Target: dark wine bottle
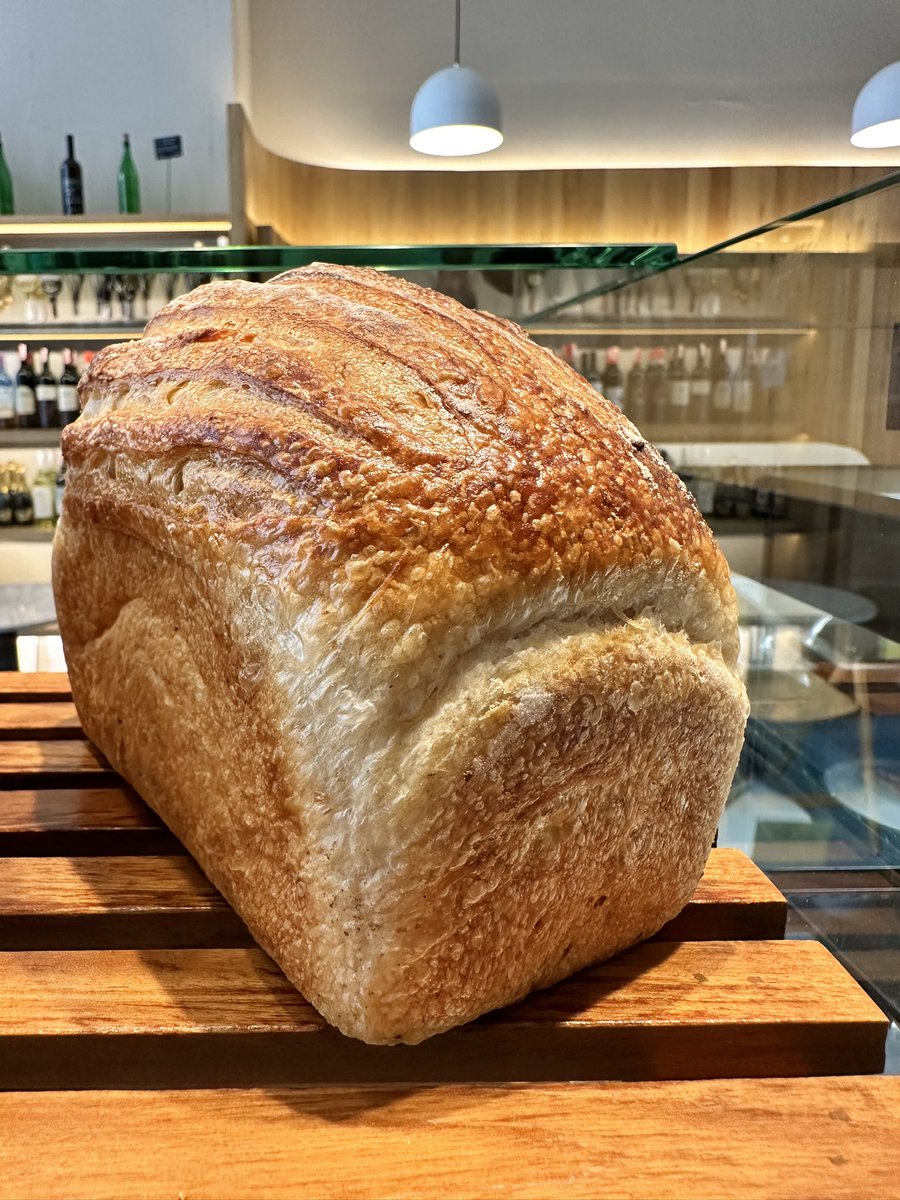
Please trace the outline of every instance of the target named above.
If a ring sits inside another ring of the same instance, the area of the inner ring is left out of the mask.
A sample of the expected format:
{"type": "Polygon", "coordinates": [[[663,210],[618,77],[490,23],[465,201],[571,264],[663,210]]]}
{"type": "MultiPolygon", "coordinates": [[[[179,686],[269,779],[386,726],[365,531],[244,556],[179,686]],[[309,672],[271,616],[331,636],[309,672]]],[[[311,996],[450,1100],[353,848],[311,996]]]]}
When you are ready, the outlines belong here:
{"type": "Polygon", "coordinates": [[[39,420],[37,412],[36,391],[36,378],[32,368],[27,347],[24,343],[19,345],[20,366],[16,376],[15,399],[16,420],[19,428],[39,428],[39,420]]]}
{"type": "Polygon", "coordinates": [[[619,363],[619,346],[612,346],[607,349],[605,364],[601,379],[603,396],[621,410],[624,396],[624,378],[619,363]]]}
{"type": "Polygon", "coordinates": [[[2,142],[0,140],[0,214],[14,214],[14,204],[12,178],[3,153],[2,142]]]}
{"type": "Polygon", "coordinates": [[[73,421],[79,416],[80,406],[77,388],[79,380],[79,374],[74,362],[74,356],[72,350],[67,348],[63,350],[64,367],[60,377],[57,404],[57,421],[60,429],[73,421]]]}
{"type": "Polygon", "coordinates": [[[58,382],[50,367],[49,360],[49,349],[45,346],[41,352],[41,372],[37,379],[36,389],[37,409],[40,428],[48,429],[57,427],[58,382]]]}
{"type": "Polygon", "coordinates": [[[0,430],[16,428],[15,394],[13,381],[6,370],[2,355],[0,355],[0,430]]]}
{"type": "Polygon", "coordinates": [[[625,402],[625,414],[638,426],[645,421],[647,414],[645,376],[645,371],[642,360],[642,351],[640,347],[635,347],[632,358],[632,363],[626,379],[625,402]]]}
{"type": "Polygon", "coordinates": [[[119,213],[140,213],[140,191],[138,175],[131,152],[129,134],[124,134],[123,139],[123,151],[117,178],[119,213]]]}
{"type": "Polygon", "coordinates": [[[64,215],[78,215],[84,213],[84,203],[82,173],[80,164],[76,161],[74,151],[74,137],[70,133],[67,137],[67,156],[61,166],[61,181],[62,207],[64,215]]]}

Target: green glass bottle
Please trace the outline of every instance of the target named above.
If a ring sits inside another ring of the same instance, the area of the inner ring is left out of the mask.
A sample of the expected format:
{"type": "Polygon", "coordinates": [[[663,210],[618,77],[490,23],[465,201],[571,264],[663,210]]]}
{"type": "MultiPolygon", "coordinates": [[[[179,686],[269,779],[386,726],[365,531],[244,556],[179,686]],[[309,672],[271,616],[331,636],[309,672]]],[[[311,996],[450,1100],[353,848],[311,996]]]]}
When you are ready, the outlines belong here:
{"type": "Polygon", "coordinates": [[[141,212],[140,203],[140,191],[138,175],[131,153],[129,134],[125,134],[123,140],[123,152],[118,173],[118,196],[120,213],[137,213],[141,212]]]}
{"type": "Polygon", "coordinates": [[[0,141],[0,214],[14,214],[14,207],[12,177],[3,154],[2,141],[0,141]]]}

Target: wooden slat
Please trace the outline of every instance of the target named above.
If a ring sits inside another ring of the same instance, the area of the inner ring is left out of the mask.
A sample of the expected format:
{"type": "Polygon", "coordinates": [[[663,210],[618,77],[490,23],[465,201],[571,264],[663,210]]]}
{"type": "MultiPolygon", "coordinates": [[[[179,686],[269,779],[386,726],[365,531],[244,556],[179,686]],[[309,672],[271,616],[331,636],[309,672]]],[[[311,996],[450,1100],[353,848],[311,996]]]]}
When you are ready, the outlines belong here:
{"type": "Polygon", "coordinates": [[[0,740],[46,739],[63,737],[80,738],[84,736],[74,704],[68,700],[57,698],[40,702],[8,702],[0,705],[0,740]]]}
{"type": "Polygon", "coordinates": [[[254,1091],[15,1093],[0,1096],[0,1120],[6,1144],[0,1190],[2,1200],[220,1200],[225,1196],[257,1200],[369,1200],[376,1197],[466,1200],[491,1194],[517,1200],[587,1200],[686,1200],[824,1200],[897,1200],[900,1168],[900,1079],[862,1077],[508,1087],[460,1086],[409,1089],[373,1087],[254,1091]]]}
{"type": "Polygon", "coordinates": [[[876,1072],[882,1068],[887,1018],[818,942],[784,942],[646,943],[504,1010],[416,1046],[372,1047],[344,1037],[329,1026],[262,952],[256,949],[8,952],[0,956],[0,1088],[274,1085],[307,1082],[431,1081],[686,1078],[876,1072]]]}
{"type": "Polygon", "coordinates": [[[11,671],[0,671],[0,701],[42,701],[52,699],[71,700],[71,692],[68,676],[65,672],[28,673],[11,671]]]}
{"type": "Polygon", "coordinates": [[[0,857],[25,856],[172,854],[184,853],[184,848],[131,789],[124,785],[117,787],[97,787],[13,790],[0,792],[0,857]]]}
{"type": "Polygon", "coordinates": [[[86,740],[27,741],[0,741],[0,790],[9,789],[59,787],[83,784],[99,785],[121,783],[120,779],[92,744],[86,740]]]}
{"type": "MultiPolygon", "coordinates": [[[[192,862],[185,858],[105,856],[77,857],[42,857],[0,857],[0,949],[63,949],[238,945],[249,944],[247,930],[192,862]]],[[[730,938],[779,938],[784,932],[787,902],[753,863],[737,850],[713,850],[695,896],[685,909],[657,935],[657,940],[722,940],[730,938]]],[[[7,797],[0,794],[0,812],[7,797]]]]}
{"type": "Polygon", "coordinates": [[[188,856],[34,858],[21,857],[0,859],[0,950],[15,948],[45,949],[122,948],[252,945],[252,940],[244,924],[188,856]]]}

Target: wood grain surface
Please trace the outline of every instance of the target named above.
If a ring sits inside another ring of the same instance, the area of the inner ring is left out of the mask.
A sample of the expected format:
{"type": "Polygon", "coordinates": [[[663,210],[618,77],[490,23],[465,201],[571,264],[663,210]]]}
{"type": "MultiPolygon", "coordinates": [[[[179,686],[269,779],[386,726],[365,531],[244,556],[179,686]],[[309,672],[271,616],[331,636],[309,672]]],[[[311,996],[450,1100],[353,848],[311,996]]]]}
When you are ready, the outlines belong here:
{"type": "MultiPolygon", "coordinates": [[[[250,940],[244,926],[187,856],[70,855],[63,857],[40,852],[48,834],[35,833],[29,841],[31,855],[0,858],[0,949],[61,949],[244,945],[250,940]]],[[[711,940],[781,937],[785,927],[786,901],[756,866],[739,851],[714,849],[692,901],[656,935],[656,940],[711,940]]],[[[11,806],[20,823],[33,821],[26,792],[0,793],[0,814],[11,796],[19,800],[11,806]]],[[[124,809],[125,819],[139,820],[139,801],[134,801],[134,810],[124,809]]],[[[88,792],[102,806],[109,790],[97,789],[88,792]]],[[[17,842],[14,836],[4,837],[0,819],[0,846],[17,842]]],[[[72,820],[82,819],[83,811],[75,807],[72,820]]],[[[120,819],[113,799],[112,821],[120,819]]],[[[74,789],[67,794],[71,804],[78,793],[74,789]]]]}
{"type": "Polygon", "coordinates": [[[42,701],[50,699],[71,700],[71,692],[67,672],[41,672],[29,673],[13,671],[0,671],[0,701],[42,701]]]}
{"type": "Polygon", "coordinates": [[[127,785],[113,787],[78,787],[0,791],[0,856],[58,856],[162,854],[184,854],[184,847],[127,785]]]}
{"type": "Polygon", "coordinates": [[[900,1078],[848,1078],[516,1086],[368,1087],[254,1091],[15,1093],[0,1095],[0,1120],[6,1144],[0,1190],[3,1200],[225,1200],[362,1200],[376,1196],[436,1200],[494,1195],[525,1200],[593,1198],[642,1200],[895,1200],[900,1194],[900,1078]]]}
{"type": "Polygon", "coordinates": [[[8,701],[0,705],[0,739],[7,740],[43,739],[60,737],[79,738],[84,737],[76,709],[72,702],[62,697],[41,701],[8,701]]]}
{"type": "Polygon", "coordinates": [[[0,790],[36,787],[70,786],[74,784],[113,784],[122,782],[96,748],[87,740],[73,739],[37,741],[29,740],[0,741],[0,790]]]}
{"type": "Polygon", "coordinates": [[[414,1047],[370,1047],[336,1033],[289,983],[270,959],[257,949],[8,952],[0,956],[0,1088],[271,1085],[322,1082],[703,1078],[876,1072],[882,1068],[887,1018],[818,942],[764,942],[645,943],[507,1008],[414,1047]]]}

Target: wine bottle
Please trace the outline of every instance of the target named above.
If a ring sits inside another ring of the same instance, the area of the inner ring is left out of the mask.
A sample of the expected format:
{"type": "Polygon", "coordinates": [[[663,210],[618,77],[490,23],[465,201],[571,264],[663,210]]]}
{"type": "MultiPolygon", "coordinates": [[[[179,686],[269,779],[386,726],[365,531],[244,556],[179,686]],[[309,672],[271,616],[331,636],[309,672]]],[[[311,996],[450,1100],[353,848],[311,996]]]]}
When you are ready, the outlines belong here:
{"type": "Polygon", "coordinates": [[[709,360],[706,344],[701,342],[698,347],[697,359],[690,377],[690,396],[689,405],[692,420],[697,423],[706,423],[709,418],[711,391],[711,376],[709,360]]]}
{"type": "Polygon", "coordinates": [[[0,527],[6,527],[11,525],[13,521],[13,511],[11,495],[9,471],[8,467],[0,466],[0,527]]]}
{"type": "Polygon", "coordinates": [[[60,428],[64,427],[76,419],[80,412],[80,406],[77,389],[79,374],[74,362],[74,356],[71,349],[65,348],[63,352],[63,369],[59,381],[57,405],[57,422],[60,428]]]}
{"type": "Polygon", "coordinates": [[[625,413],[635,424],[640,425],[645,419],[647,414],[646,401],[646,388],[645,371],[642,360],[642,350],[638,347],[634,348],[632,358],[632,362],[626,378],[625,401],[625,413]]]}
{"type": "Polygon", "coordinates": [[[661,421],[665,419],[667,402],[667,386],[665,357],[666,353],[664,347],[656,347],[651,353],[646,376],[646,387],[648,404],[652,418],[656,421],[661,421]]]}
{"type": "Polygon", "coordinates": [[[732,405],[732,376],[727,357],[727,342],[723,337],[719,342],[713,361],[711,370],[712,384],[712,408],[719,412],[728,411],[732,405]]]}
{"type": "Polygon", "coordinates": [[[70,134],[66,137],[67,145],[67,156],[61,166],[60,172],[61,178],[62,210],[65,215],[78,215],[84,213],[84,203],[82,173],[80,164],[76,161],[74,151],[74,136],[70,134]]]}
{"type": "Polygon", "coordinates": [[[14,428],[16,424],[16,418],[14,384],[6,370],[2,355],[0,357],[0,430],[14,428]]]}
{"type": "Polygon", "coordinates": [[[13,187],[11,174],[3,152],[2,141],[0,139],[0,213],[5,215],[14,213],[13,187]]]}
{"type": "Polygon", "coordinates": [[[745,416],[749,416],[753,412],[756,387],[756,365],[749,338],[747,344],[742,355],[741,362],[735,374],[733,390],[733,410],[745,416]]]}
{"type": "Polygon", "coordinates": [[[684,346],[679,344],[669,365],[667,373],[668,401],[672,416],[679,420],[683,420],[686,416],[689,405],[690,395],[690,382],[686,368],[684,354],[684,346]]]}
{"type": "Polygon", "coordinates": [[[584,370],[585,377],[594,389],[599,392],[603,393],[603,387],[601,378],[597,363],[597,354],[595,351],[585,352],[586,360],[584,370]]]}
{"type": "Polygon", "coordinates": [[[120,213],[140,213],[140,191],[138,175],[131,152],[129,134],[124,134],[123,139],[123,151],[118,172],[118,200],[120,213]]]}
{"type": "Polygon", "coordinates": [[[52,452],[41,451],[38,455],[38,470],[31,487],[33,506],[33,514],[34,522],[39,528],[52,529],[54,522],[54,501],[56,473],[51,464],[52,452]]]}
{"type": "Polygon", "coordinates": [[[15,397],[15,406],[17,425],[21,428],[35,428],[39,426],[36,397],[36,378],[32,368],[27,347],[24,343],[19,345],[20,366],[16,376],[15,397]]]}
{"type": "Polygon", "coordinates": [[[62,513],[64,494],[66,471],[66,464],[60,460],[57,471],[55,481],[54,510],[55,516],[58,520],[62,513]]]}
{"type": "Polygon", "coordinates": [[[621,410],[624,396],[624,378],[619,363],[619,346],[612,346],[607,349],[605,365],[601,378],[601,389],[605,398],[621,410]]]}
{"type": "Polygon", "coordinates": [[[13,464],[11,469],[10,486],[10,497],[12,509],[12,525],[32,525],[34,518],[33,498],[27,483],[24,466],[13,464]]]}
{"type": "Polygon", "coordinates": [[[49,349],[45,346],[41,352],[41,372],[37,379],[36,388],[36,394],[38,417],[40,427],[46,429],[57,427],[57,412],[58,384],[55,376],[50,368],[49,359],[49,349]]]}

